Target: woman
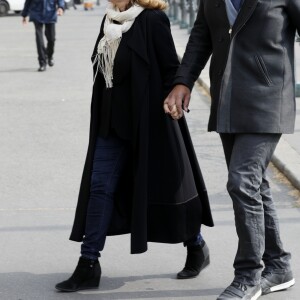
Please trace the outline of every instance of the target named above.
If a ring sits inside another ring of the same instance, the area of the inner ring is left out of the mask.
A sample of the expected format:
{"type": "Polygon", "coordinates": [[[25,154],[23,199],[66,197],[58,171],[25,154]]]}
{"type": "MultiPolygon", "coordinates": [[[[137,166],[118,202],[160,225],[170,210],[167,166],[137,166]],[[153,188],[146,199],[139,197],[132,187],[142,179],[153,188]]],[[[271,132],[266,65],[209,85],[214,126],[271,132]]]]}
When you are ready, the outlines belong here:
{"type": "Polygon", "coordinates": [[[99,252],[103,250],[106,236],[131,233],[131,253],[141,253],[147,251],[147,242],[179,243],[184,241],[189,251],[184,269],[177,275],[179,279],[194,277],[209,263],[208,249],[199,233],[201,224],[213,226],[207,194],[200,170],[184,118],[176,122],[163,113],[163,101],[172,87],[172,81],[178,65],[178,61],[170,30],[170,25],[167,17],[162,11],[167,5],[160,0],[136,0],[132,3],[127,0],[110,0],[93,53],[92,59],[94,67],[94,81],[91,109],[90,140],[81,185],[74,223],[70,239],[75,241],[82,242],[79,262],[72,276],[67,280],[55,285],[59,291],[73,291],[98,287],[101,275],[101,270],[98,260],[99,252]]]}

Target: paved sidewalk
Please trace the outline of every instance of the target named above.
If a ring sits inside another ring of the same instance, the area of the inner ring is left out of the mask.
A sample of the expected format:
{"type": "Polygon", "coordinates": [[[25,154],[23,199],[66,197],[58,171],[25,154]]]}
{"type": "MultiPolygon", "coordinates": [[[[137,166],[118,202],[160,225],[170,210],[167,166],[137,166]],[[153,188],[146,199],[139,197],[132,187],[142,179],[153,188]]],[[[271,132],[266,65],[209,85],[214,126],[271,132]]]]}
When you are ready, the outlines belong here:
{"type": "MultiPolygon", "coordinates": [[[[297,104],[295,133],[291,135],[284,135],[279,144],[274,154],[273,158],[273,162],[287,177],[296,188],[300,190],[300,98],[296,98],[296,104],[297,104]]],[[[172,32],[178,54],[180,58],[182,58],[188,38],[187,30],[179,29],[179,25],[172,25],[172,32]]],[[[209,77],[208,67],[209,69],[209,62],[206,67],[202,72],[198,81],[198,82],[206,91],[209,95],[210,82],[209,77]]],[[[300,81],[300,45],[298,42],[295,46],[296,60],[296,75],[299,83],[300,81]]]]}

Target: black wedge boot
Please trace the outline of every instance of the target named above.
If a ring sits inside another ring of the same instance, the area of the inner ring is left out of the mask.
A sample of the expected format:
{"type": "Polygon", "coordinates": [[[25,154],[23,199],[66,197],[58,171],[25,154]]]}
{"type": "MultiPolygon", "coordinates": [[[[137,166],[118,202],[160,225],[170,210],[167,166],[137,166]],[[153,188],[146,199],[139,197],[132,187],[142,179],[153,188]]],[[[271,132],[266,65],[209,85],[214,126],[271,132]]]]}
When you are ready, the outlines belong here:
{"type": "Polygon", "coordinates": [[[98,288],[100,280],[101,274],[101,268],[98,260],[92,260],[80,257],[78,264],[72,276],[67,280],[57,284],[55,287],[58,290],[64,292],[74,292],[79,290],[92,289],[98,288]]]}
{"type": "Polygon", "coordinates": [[[209,265],[210,261],[209,254],[209,250],[206,244],[203,239],[200,245],[192,246],[187,246],[187,256],[185,266],[183,270],[177,274],[177,279],[186,279],[193,278],[197,276],[198,276],[201,271],[202,270],[209,265]]]}

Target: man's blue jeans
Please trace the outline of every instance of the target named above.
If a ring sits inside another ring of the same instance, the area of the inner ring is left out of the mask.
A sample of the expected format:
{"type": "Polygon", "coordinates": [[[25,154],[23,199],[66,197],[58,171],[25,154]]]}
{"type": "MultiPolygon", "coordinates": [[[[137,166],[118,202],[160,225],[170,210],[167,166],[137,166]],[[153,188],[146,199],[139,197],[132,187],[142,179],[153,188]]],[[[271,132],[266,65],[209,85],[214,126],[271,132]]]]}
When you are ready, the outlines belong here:
{"type": "MultiPolygon", "coordinates": [[[[130,142],[121,139],[114,135],[111,135],[106,138],[98,137],[95,149],[90,190],[90,196],[86,220],[85,236],[81,248],[81,252],[82,256],[91,259],[96,259],[100,256],[99,252],[103,250],[107,233],[110,223],[113,209],[115,192],[120,178],[131,151],[130,142]]],[[[200,234],[187,242],[187,245],[199,244],[202,239],[200,234]]]]}

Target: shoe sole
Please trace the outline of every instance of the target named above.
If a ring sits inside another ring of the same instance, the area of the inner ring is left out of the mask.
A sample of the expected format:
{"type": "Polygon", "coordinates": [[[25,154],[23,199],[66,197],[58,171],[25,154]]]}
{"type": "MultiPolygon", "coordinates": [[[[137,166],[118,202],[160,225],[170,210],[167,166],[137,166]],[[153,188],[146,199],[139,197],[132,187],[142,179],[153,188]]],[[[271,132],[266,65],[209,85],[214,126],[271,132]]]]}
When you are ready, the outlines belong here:
{"type": "Polygon", "coordinates": [[[250,299],[253,300],[257,300],[262,294],[262,290],[261,289],[250,299]]]}
{"type": "Polygon", "coordinates": [[[96,286],[92,287],[79,287],[81,288],[70,290],[72,289],[68,290],[70,289],[63,289],[56,287],[55,287],[58,291],[63,292],[71,293],[72,292],[76,292],[81,290],[85,290],[98,289],[99,287],[100,286],[96,286]]]}
{"type": "MultiPolygon", "coordinates": [[[[257,300],[262,294],[262,290],[260,289],[250,298],[246,298],[252,300],[257,300]]],[[[223,295],[223,292],[217,299],[217,300],[220,299],[227,299],[231,298],[234,299],[238,299],[238,297],[234,298],[223,295]]]]}
{"type": "Polygon", "coordinates": [[[287,282],[271,287],[265,291],[263,292],[263,296],[264,295],[274,292],[287,289],[291,287],[295,284],[295,280],[293,277],[293,279],[287,282]]]}

